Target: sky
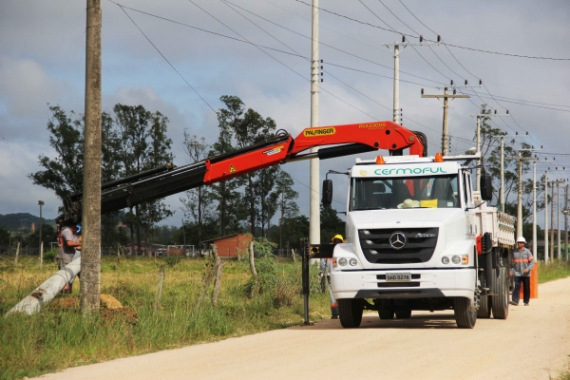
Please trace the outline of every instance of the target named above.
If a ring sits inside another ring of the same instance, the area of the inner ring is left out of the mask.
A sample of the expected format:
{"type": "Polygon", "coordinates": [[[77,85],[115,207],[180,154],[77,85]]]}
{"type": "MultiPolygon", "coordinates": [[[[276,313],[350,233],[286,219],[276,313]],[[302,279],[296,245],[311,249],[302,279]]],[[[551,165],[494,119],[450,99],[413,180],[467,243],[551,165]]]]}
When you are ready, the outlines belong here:
{"type": "MultiPolygon", "coordinates": [[[[509,110],[509,117],[493,117],[492,125],[510,134],[529,135],[515,139],[514,149],[523,141],[537,148],[537,178],[550,168],[548,179],[566,179],[570,164],[568,145],[570,116],[570,8],[567,1],[493,0],[469,1],[421,0],[319,0],[319,38],[323,72],[319,98],[319,126],[391,120],[393,99],[393,46],[404,34],[411,45],[400,48],[400,101],[404,127],[427,134],[429,154],[441,151],[442,100],[421,98],[422,87],[426,94],[439,94],[454,81],[458,94],[470,94],[472,98],[450,100],[449,112],[450,154],[461,154],[475,145],[476,116],[484,103],[500,115],[509,110]],[[417,47],[421,34],[427,43],[417,47]],[[434,45],[439,34],[443,43],[434,45]]],[[[140,105],[153,112],[159,111],[169,118],[168,135],[173,141],[174,164],[183,165],[190,162],[183,149],[184,131],[213,143],[218,134],[216,112],[222,107],[221,95],[236,95],[250,108],[276,121],[277,127],[295,136],[310,125],[311,0],[130,0],[102,1],[102,110],[110,112],[115,104],[140,105]]],[[[40,169],[38,155],[55,156],[46,127],[51,115],[48,106],[59,106],[68,113],[84,114],[86,1],[61,0],[39,1],[24,0],[14,1],[0,0],[0,214],[24,212],[39,215],[38,200],[44,200],[43,217],[53,219],[61,203],[52,191],[33,184],[28,175],[40,169]]],[[[309,210],[309,163],[305,161],[283,165],[295,180],[301,210],[309,210]]],[[[344,171],[354,164],[355,156],[320,162],[321,181],[329,169],[344,171]]],[[[346,179],[336,175],[333,207],[341,212],[346,208],[346,179]]],[[[179,199],[182,194],[165,198],[175,215],[163,223],[179,226],[183,215],[179,199]]],[[[358,156],[369,159],[373,153],[358,156]]]]}

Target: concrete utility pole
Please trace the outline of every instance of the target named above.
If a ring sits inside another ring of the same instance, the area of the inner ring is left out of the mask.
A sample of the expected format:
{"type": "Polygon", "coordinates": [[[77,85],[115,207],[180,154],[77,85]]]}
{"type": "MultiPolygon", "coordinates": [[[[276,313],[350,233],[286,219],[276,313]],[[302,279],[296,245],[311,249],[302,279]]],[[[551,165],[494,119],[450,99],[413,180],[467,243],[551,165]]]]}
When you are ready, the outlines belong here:
{"type": "Polygon", "coordinates": [[[566,189],[564,192],[564,244],[564,258],[567,262],[568,260],[568,185],[566,185],[566,189]]]}
{"type": "MultiPolygon", "coordinates": [[[[319,90],[320,86],[319,65],[319,7],[318,0],[312,0],[312,46],[311,69],[311,114],[310,127],[319,127],[319,90]]],[[[318,158],[314,158],[310,160],[310,235],[309,233],[310,244],[320,244],[321,237],[320,236],[320,167],[318,158]]],[[[316,155],[318,148],[312,148],[310,152],[316,155]]]]}
{"type": "Polygon", "coordinates": [[[548,265],[548,171],[545,171],[544,174],[544,263],[548,265]]]}
{"type": "Polygon", "coordinates": [[[84,158],[82,237],[81,284],[81,310],[83,315],[88,315],[94,310],[98,311],[100,303],[101,231],[101,145],[102,141],[101,122],[101,30],[102,16],[100,0],[87,0],[86,35],[86,60],[85,105],[84,158]]]}
{"type": "MultiPolygon", "coordinates": [[[[534,151],[539,149],[530,148],[532,149],[518,149],[518,157],[508,157],[507,159],[518,160],[518,176],[517,209],[517,225],[516,236],[523,236],[522,215],[522,161],[537,161],[538,159],[534,157],[522,157],[521,154],[522,151],[534,151]]],[[[503,176],[502,169],[501,170],[501,177],[503,176]]],[[[503,184],[501,182],[501,189],[503,188],[503,184]]],[[[536,182],[533,182],[534,187],[536,182]]]]}
{"type": "Polygon", "coordinates": [[[393,97],[393,122],[401,125],[402,122],[401,117],[401,110],[399,104],[399,63],[400,47],[404,48],[408,46],[440,46],[441,37],[439,35],[437,38],[438,43],[428,43],[423,41],[423,36],[420,36],[419,43],[412,43],[406,42],[405,36],[402,36],[402,43],[395,42],[394,44],[385,44],[385,46],[389,48],[393,46],[394,48],[394,74],[393,97]]]}
{"type": "MultiPolygon", "coordinates": [[[[495,109],[495,113],[470,115],[477,117],[476,138],[476,148],[478,153],[481,153],[481,135],[480,137],[481,131],[481,119],[484,118],[496,117],[498,116],[503,117],[510,116],[508,109],[505,114],[497,114],[497,112],[495,109]]],[[[481,169],[479,166],[477,169],[476,183],[476,187],[477,191],[480,191],[480,187],[481,169]]],[[[482,162],[481,157],[478,161],[478,167],[482,162]]],[[[501,151],[501,160],[502,158],[503,151],[501,151]]],[[[505,210],[500,210],[503,211],[505,210]]]]}
{"type": "Polygon", "coordinates": [[[537,214],[536,203],[536,192],[537,188],[536,181],[536,164],[537,160],[534,160],[533,163],[533,229],[532,233],[533,233],[532,237],[533,245],[533,257],[538,261],[537,236],[537,217],[536,212],[537,214]]]}
{"type": "MultiPolygon", "coordinates": [[[[550,238],[551,242],[550,249],[550,259],[553,260],[554,258],[554,227],[553,229],[555,206],[555,201],[556,197],[555,192],[555,184],[558,191],[559,189],[559,184],[565,182],[565,180],[559,179],[550,181],[552,189],[551,190],[551,207],[550,211],[551,215],[551,223],[550,234],[551,234],[550,238]]],[[[558,215],[558,232],[557,236],[558,246],[560,246],[560,228],[559,230],[560,222],[560,218],[558,215]]],[[[560,258],[559,248],[556,253],[558,253],[557,258],[560,258]]],[[[554,170],[558,170],[557,166],[554,170]]],[[[559,204],[559,198],[557,203],[559,204]]],[[[564,170],[564,168],[561,169],[564,170]]]]}
{"type": "Polygon", "coordinates": [[[441,95],[424,95],[424,89],[421,90],[421,94],[422,98],[443,98],[443,117],[442,140],[442,152],[443,156],[448,155],[448,143],[447,145],[448,137],[448,100],[458,98],[470,98],[470,95],[456,95],[456,90],[452,80],[451,85],[454,89],[452,95],[448,93],[448,86],[443,89],[444,93],[441,95]]]}
{"type": "Polygon", "coordinates": [[[43,266],[43,251],[42,232],[42,221],[43,223],[42,216],[42,207],[45,203],[41,199],[40,201],[39,199],[38,204],[40,207],[40,214],[39,233],[39,246],[40,266],[40,270],[43,266]]]}

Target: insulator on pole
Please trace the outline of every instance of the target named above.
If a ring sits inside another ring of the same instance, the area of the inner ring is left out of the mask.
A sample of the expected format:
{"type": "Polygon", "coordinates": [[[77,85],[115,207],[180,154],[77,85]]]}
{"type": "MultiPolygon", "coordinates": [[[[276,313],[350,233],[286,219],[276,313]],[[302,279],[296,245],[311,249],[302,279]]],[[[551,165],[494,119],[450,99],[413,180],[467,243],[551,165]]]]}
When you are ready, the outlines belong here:
{"type": "Polygon", "coordinates": [[[420,35],[419,40],[420,43],[424,42],[423,41],[423,37],[424,36],[420,35]]]}
{"type": "Polygon", "coordinates": [[[495,108],[494,112],[495,116],[497,114],[497,110],[495,108]]]}
{"type": "Polygon", "coordinates": [[[526,136],[530,135],[529,134],[528,130],[526,133],[526,136]]]}
{"type": "Polygon", "coordinates": [[[406,41],[405,35],[403,35],[402,38],[402,42],[405,43],[406,41]]]}
{"type": "Polygon", "coordinates": [[[441,42],[441,37],[439,34],[437,37],[437,41],[438,43],[441,42]]]}
{"type": "Polygon", "coordinates": [[[424,90],[422,87],[421,91],[421,95],[424,95],[424,90]]]}
{"type": "Polygon", "coordinates": [[[468,85],[468,81],[469,80],[465,79],[465,85],[468,85]]]}
{"type": "Polygon", "coordinates": [[[456,95],[457,92],[455,88],[453,91],[453,95],[456,95]]]}
{"type": "Polygon", "coordinates": [[[454,84],[454,82],[452,79],[450,82],[451,86],[455,85],[454,84]]]}
{"type": "Polygon", "coordinates": [[[482,85],[482,81],[481,78],[479,81],[479,85],[482,85]]]}
{"type": "Polygon", "coordinates": [[[506,112],[507,116],[509,114],[509,110],[507,108],[506,112]]]}

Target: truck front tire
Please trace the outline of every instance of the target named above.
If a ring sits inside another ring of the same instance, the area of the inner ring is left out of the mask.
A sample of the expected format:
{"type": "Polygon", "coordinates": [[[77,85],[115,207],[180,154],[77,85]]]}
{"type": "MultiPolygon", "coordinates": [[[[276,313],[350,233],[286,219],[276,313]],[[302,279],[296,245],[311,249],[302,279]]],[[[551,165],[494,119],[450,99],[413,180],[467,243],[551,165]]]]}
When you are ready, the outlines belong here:
{"type": "Polygon", "coordinates": [[[474,310],[472,302],[469,298],[457,297],[454,301],[454,312],[456,323],[459,328],[467,328],[471,329],[475,326],[477,315],[477,310],[474,310]]]}
{"type": "Polygon", "coordinates": [[[362,300],[356,299],[338,299],[339,314],[340,320],[342,327],[347,328],[355,328],[360,326],[362,318],[364,306],[362,300]]]}

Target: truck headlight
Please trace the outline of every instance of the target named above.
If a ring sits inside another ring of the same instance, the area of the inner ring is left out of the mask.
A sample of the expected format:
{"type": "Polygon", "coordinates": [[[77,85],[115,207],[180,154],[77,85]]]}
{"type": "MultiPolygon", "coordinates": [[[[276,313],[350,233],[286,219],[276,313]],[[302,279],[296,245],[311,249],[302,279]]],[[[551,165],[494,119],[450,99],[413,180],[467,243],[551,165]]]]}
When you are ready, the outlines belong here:
{"type": "Polygon", "coordinates": [[[356,266],[358,263],[358,261],[354,258],[352,258],[349,260],[349,264],[352,266],[356,266]]]}
{"type": "Polygon", "coordinates": [[[460,264],[461,262],[461,257],[458,255],[453,255],[452,258],[452,262],[455,264],[460,264]]]}
{"type": "Polygon", "coordinates": [[[445,256],[444,255],[441,260],[443,264],[447,264],[445,265],[449,264],[450,260],[449,257],[445,256]]]}
{"type": "Polygon", "coordinates": [[[348,262],[346,258],[342,257],[338,259],[338,265],[343,267],[347,265],[348,262]]]}

